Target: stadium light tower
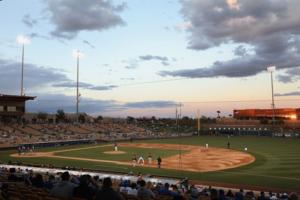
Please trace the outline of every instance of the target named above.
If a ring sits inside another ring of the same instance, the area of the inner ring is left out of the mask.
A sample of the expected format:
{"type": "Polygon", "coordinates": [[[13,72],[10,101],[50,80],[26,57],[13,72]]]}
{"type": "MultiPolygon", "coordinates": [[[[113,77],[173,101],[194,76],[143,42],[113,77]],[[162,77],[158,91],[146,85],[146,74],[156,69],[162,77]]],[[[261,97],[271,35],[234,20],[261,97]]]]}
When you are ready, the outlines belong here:
{"type": "Polygon", "coordinates": [[[23,96],[24,94],[24,52],[25,48],[24,48],[26,44],[30,44],[30,39],[28,37],[21,35],[20,34],[17,38],[17,42],[22,45],[22,60],[21,64],[22,62],[21,75],[21,83],[20,96],[23,96]]]}
{"type": "Polygon", "coordinates": [[[83,58],[83,53],[81,52],[77,49],[75,50],[73,50],[73,57],[76,58],[77,62],[77,76],[76,91],[76,114],[77,122],[79,122],[79,96],[80,98],[79,89],[79,62],[80,58],[83,58]]]}
{"type": "Polygon", "coordinates": [[[275,110],[274,95],[273,80],[273,74],[276,70],[276,66],[269,66],[268,68],[267,66],[267,71],[270,72],[271,76],[271,84],[272,100],[272,105],[271,103],[272,109],[272,123],[274,126],[275,122],[275,110]]]}

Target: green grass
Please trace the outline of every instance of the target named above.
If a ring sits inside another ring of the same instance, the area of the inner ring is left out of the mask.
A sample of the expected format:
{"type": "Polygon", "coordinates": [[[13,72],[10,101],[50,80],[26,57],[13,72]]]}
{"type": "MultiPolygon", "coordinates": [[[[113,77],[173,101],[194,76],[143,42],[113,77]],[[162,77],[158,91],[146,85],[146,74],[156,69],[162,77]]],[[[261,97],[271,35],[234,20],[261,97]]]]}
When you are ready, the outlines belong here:
{"type": "Polygon", "coordinates": [[[156,156],[166,157],[178,154],[178,150],[165,150],[149,148],[145,148],[123,147],[119,147],[119,150],[126,152],[123,154],[107,154],[103,152],[109,151],[113,151],[112,146],[100,146],[95,148],[76,150],[72,150],[63,152],[55,153],[55,155],[71,157],[78,157],[94,159],[108,160],[121,161],[131,161],[132,158],[134,154],[138,157],[141,156],[146,160],[150,152],[153,157],[154,158],[158,157],[156,156]]]}
{"type": "MultiPolygon", "coordinates": [[[[248,147],[248,152],[256,157],[256,161],[252,164],[237,168],[213,172],[202,173],[186,172],[183,169],[179,171],[150,168],[146,168],[125,166],[108,163],[100,163],[52,158],[13,158],[9,157],[9,153],[15,153],[15,151],[0,152],[0,161],[4,162],[13,161],[21,161],[27,163],[44,164],[46,163],[58,166],[73,166],[93,169],[118,171],[128,173],[129,171],[168,176],[179,177],[187,177],[198,180],[237,184],[278,188],[300,191],[300,140],[296,138],[292,139],[284,138],[254,137],[229,137],[232,149],[241,150],[246,146],[248,147]]],[[[206,142],[210,146],[226,148],[228,137],[218,137],[202,136],[198,137],[168,139],[137,141],[135,142],[150,143],[160,143],[200,145],[204,146],[206,142]]],[[[113,155],[101,154],[106,148],[96,148],[92,150],[73,151],[63,152],[64,155],[72,156],[114,160],[120,160],[127,159],[132,157],[132,153],[137,151],[145,156],[149,151],[141,148],[134,148],[126,149],[127,154],[119,155],[113,155]]],[[[162,156],[174,155],[179,151],[175,149],[170,151],[158,150],[162,156]]],[[[42,151],[50,151],[69,148],[76,148],[79,146],[72,146],[70,147],[48,148],[42,151]]],[[[79,145],[81,147],[92,146],[90,145],[79,145]]],[[[109,147],[110,151],[113,148],[109,147]]]]}

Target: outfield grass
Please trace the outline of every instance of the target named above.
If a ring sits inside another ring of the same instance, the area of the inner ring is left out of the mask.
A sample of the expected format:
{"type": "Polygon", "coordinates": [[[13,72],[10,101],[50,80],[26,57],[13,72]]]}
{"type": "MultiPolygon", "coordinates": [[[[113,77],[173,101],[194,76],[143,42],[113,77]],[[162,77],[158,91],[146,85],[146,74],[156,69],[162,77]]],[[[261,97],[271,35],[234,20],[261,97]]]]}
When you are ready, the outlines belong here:
{"type": "MultiPolygon", "coordinates": [[[[101,170],[109,170],[123,172],[127,172],[131,171],[136,173],[139,172],[160,175],[178,177],[188,177],[199,180],[248,185],[257,186],[280,188],[300,191],[300,139],[257,137],[229,137],[232,149],[243,150],[246,145],[250,153],[256,157],[256,161],[249,165],[237,168],[213,172],[200,173],[190,172],[185,172],[184,169],[179,171],[161,169],[124,166],[108,163],[97,163],[85,161],[80,161],[52,158],[12,158],[8,155],[16,151],[11,151],[1,152],[0,157],[0,161],[4,162],[8,162],[8,160],[39,164],[52,164],[56,166],[73,166],[101,170]]],[[[202,136],[198,137],[156,140],[136,141],[143,143],[162,143],[185,144],[203,146],[207,143],[211,146],[226,148],[228,139],[227,137],[218,137],[202,136]]],[[[68,151],[70,152],[64,152],[73,156],[81,157],[91,156],[88,151],[80,152],[68,151]]],[[[57,148],[47,148],[42,151],[50,151],[57,150],[57,148]]],[[[173,150],[170,154],[176,153],[177,150],[173,150]]],[[[80,145],[80,147],[85,147],[88,145],[80,145]]],[[[61,150],[67,147],[60,147],[61,150]]],[[[74,146],[66,148],[76,148],[74,146]]],[[[108,158],[111,160],[114,158],[108,158]]]]}
{"type": "Polygon", "coordinates": [[[78,157],[94,159],[108,160],[121,161],[130,161],[135,154],[138,159],[140,155],[141,157],[142,155],[146,162],[146,160],[150,152],[154,160],[156,158],[159,156],[163,157],[161,158],[172,156],[178,154],[178,150],[169,150],[163,149],[165,150],[150,148],[152,149],[146,148],[122,147],[119,147],[119,150],[126,152],[123,154],[108,154],[103,152],[112,151],[112,145],[110,146],[100,146],[93,148],[67,151],[55,153],[55,155],[71,157],[78,157]]]}

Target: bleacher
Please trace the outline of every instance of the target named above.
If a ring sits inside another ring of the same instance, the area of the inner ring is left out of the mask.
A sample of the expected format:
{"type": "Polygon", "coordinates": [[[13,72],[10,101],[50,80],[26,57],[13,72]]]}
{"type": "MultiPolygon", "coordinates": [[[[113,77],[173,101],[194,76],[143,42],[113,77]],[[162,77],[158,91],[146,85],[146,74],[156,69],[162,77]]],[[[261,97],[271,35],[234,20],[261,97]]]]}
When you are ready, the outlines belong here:
{"type": "Polygon", "coordinates": [[[79,195],[74,191],[83,184],[84,176],[89,177],[92,179],[87,186],[93,190],[86,190],[85,192],[91,191],[89,199],[95,199],[104,186],[105,179],[109,178],[113,182],[111,187],[122,199],[129,200],[143,200],[147,199],[164,200],[238,200],[298,200],[299,198],[298,194],[293,192],[290,193],[280,192],[275,193],[271,191],[267,193],[255,191],[239,189],[217,188],[206,186],[192,185],[188,184],[188,181],[177,181],[169,179],[159,178],[151,178],[143,177],[140,173],[136,176],[132,175],[123,175],[103,174],[99,176],[95,172],[71,171],[67,172],[63,170],[59,170],[43,168],[43,172],[40,170],[34,171],[39,168],[29,168],[17,166],[8,166],[0,165],[0,199],[19,200],[48,200],[69,199],[74,200],[87,199],[82,197],[82,194],[79,195]],[[53,188],[62,181],[60,178],[64,173],[71,174],[70,179],[67,180],[74,185],[74,189],[73,194],[67,198],[62,198],[56,195],[53,188]],[[139,191],[145,189],[150,191],[154,198],[141,198],[139,191]],[[36,177],[41,176],[41,184],[37,184],[36,177]],[[52,185],[46,184],[49,183],[51,175],[53,177],[51,180],[52,185]],[[129,190],[136,190],[136,193],[130,193],[129,190]]]}

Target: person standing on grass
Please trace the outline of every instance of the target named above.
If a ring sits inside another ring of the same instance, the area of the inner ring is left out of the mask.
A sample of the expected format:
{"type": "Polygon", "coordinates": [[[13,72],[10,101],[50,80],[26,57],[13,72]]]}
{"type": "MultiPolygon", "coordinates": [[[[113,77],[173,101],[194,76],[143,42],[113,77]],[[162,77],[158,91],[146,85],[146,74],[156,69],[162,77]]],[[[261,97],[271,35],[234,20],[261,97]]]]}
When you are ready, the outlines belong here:
{"type": "Polygon", "coordinates": [[[118,151],[118,145],[116,141],[114,143],[114,151],[118,151]]]}
{"type": "Polygon", "coordinates": [[[20,144],[18,147],[18,155],[21,155],[22,150],[20,144]]]}
{"type": "Polygon", "coordinates": [[[145,161],[144,160],[143,156],[141,154],[137,162],[137,163],[143,166],[145,161]]]}
{"type": "Polygon", "coordinates": [[[132,163],[133,167],[135,167],[137,163],[137,158],[135,154],[134,154],[132,158],[132,163]]]}
{"type": "Polygon", "coordinates": [[[162,160],[160,156],[157,158],[158,169],[159,168],[161,168],[161,164],[162,160]]]}
{"type": "Polygon", "coordinates": [[[148,164],[151,165],[152,163],[152,156],[149,152],[148,159],[148,164]]]}

